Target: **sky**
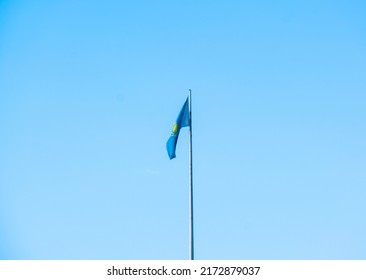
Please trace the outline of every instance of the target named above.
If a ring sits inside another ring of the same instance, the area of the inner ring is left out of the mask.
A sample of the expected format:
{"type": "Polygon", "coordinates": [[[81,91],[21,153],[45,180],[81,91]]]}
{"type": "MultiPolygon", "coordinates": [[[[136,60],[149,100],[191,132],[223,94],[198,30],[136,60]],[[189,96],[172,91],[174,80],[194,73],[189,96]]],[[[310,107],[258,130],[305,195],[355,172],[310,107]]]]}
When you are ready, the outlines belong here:
{"type": "Polygon", "coordinates": [[[0,0],[0,259],[120,259],[125,260],[188,259],[188,128],[181,129],[175,159],[169,160],[165,147],[175,120],[191,88],[192,92],[193,164],[194,188],[195,252],[196,259],[366,259],[366,109],[366,3],[362,1],[241,1],[237,0],[223,1],[159,1],[84,1],[0,0]]]}

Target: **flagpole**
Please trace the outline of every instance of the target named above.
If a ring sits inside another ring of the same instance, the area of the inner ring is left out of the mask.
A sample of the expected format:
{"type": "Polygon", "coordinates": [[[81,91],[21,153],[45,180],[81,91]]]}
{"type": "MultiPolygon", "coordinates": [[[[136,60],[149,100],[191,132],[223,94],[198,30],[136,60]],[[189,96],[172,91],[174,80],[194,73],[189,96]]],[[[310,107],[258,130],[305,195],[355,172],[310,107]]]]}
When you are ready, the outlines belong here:
{"type": "Polygon", "coordinates": [[[192,114],[191,109],[192,111],[191,100],[192,100],[191,93],[191,89],[189,89],[189,108],[189,118],[190,122],[189,129],[189,258],[190,260],[194,260],[194,237],[193,218],[193,175],[192,154],[192,114]]]}

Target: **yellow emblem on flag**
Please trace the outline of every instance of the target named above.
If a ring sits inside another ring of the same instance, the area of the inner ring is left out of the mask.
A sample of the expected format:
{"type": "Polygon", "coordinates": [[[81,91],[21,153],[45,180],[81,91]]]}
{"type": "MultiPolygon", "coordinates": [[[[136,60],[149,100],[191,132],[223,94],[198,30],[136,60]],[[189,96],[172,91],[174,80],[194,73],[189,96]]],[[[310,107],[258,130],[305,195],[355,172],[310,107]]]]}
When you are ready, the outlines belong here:
{"type": "Polygon", "coordinates": [[[176,137],[179,129],[179,127],[178,123],[175,123],[172,131],[171,136],[175,137],[175,135],[176,137]]]}

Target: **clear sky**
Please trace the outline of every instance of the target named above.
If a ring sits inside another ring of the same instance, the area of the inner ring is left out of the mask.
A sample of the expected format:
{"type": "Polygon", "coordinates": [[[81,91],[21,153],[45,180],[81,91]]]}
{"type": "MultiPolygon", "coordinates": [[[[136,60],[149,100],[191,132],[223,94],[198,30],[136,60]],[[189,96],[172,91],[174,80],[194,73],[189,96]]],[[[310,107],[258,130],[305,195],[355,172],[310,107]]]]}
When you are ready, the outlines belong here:
{"type": "Polygon", "coordinates": [[[362,1],[211,1],[116,1],[41,1],[1,0],[0,5],[0,259],[188,259],[188,129],[182,129],[178,143],[176,159],[170,161],[164,146],[190,88],[193,95],[193,132],[196,259],[366,259],[366,16],[366,3],[362,1]]]}

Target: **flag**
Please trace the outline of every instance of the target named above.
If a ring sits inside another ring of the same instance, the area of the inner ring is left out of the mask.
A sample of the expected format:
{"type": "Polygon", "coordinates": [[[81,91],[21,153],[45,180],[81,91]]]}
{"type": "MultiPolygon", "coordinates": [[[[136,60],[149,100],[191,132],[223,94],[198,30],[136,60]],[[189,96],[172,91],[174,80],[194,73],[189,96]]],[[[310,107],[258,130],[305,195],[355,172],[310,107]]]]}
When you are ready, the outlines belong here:
{"type": "Polygon", "coordinates": [[[190,120],[188,104],[188,98],[187,98],[177,118],[172,130],[171,135],[166,144],[166,146],[169,158],[172,159],[176,157],[175,153],[176,149],[176,146],[179,134],[181,128],[184,127],[190,126],[190,120]]]}

